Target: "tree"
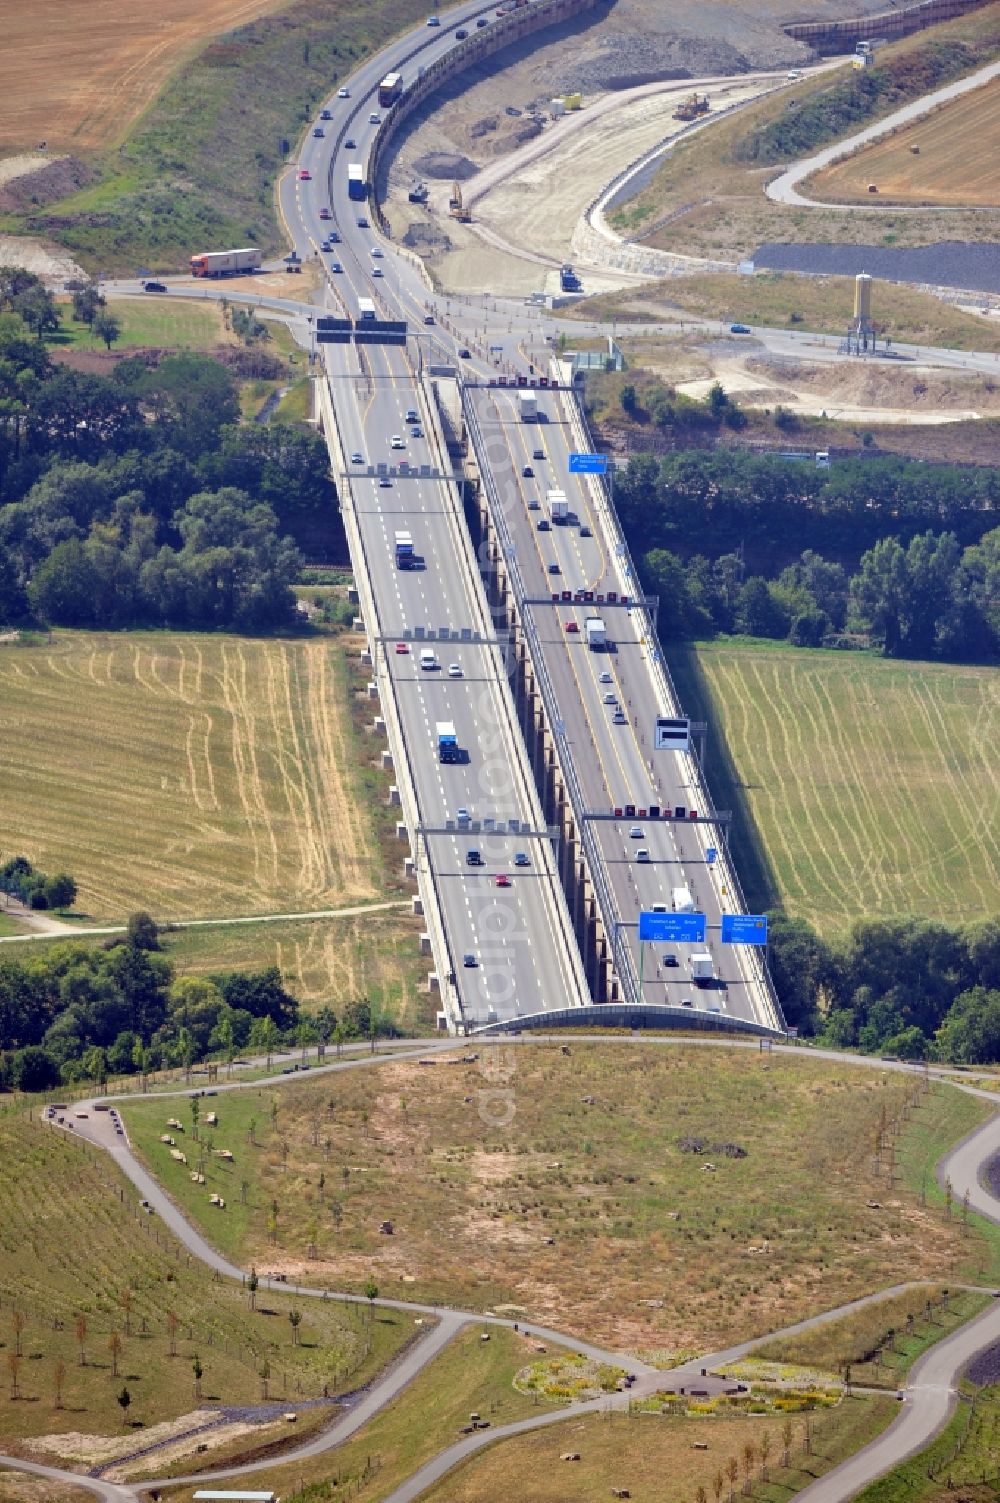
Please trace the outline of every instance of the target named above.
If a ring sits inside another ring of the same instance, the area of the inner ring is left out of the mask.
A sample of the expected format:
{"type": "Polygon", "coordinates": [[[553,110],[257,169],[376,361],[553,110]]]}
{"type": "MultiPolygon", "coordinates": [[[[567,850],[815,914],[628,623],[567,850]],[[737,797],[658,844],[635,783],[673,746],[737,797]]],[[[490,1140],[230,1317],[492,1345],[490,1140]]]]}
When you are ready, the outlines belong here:
{"type": "Polygon", "coordinates": [[[17,1352],[8,1352],[6,1360],[10,1381],[10,1398],[15,1401],[20,1397],[19,1386],[19,1374],[23,1358],[17,1352]]]}
{"type": "Polygon", "coordinates": [[[126,942],[131,948],[146,951],[158,951],[160,947],[158,926],[152,917],[144,911],[138,911],[129,915],[127,922],[126,942]]]}
{"type": "Polygon", "coordinates": [[[173,1311],[168,1311],[165,1318],[168,1336],[169,1348],[169,1355],[174,1358],[177,1354],[177,1332],[180,1324],[179,1319],[173,1311]]]}
{"type": "Polygon", "coordinates": [[[762,1476],[765,1483],[768,1481],[768,1460],[771,1449],[771,1439],[769,1431],[765,1429],[762,1433],[760,1441],[760,1455],[762,1476]]]}
{"type": "Polygon", "coordinates": [[[46,334],[58,332],[60,325],[60,319],[54,298],[39,281],[13,298],[13,311],[19,314],[24,323],[35,335],[40,342],[46,334]]]}
{"type": "Polygon", "coordinates": [[[118,1372],[118,1361],[122,1348],[122,1339],[118,1332],[113,1331],[108,1338],[107,1346],[111,1357],[112,1367],[112,1376],[117,1378],[118,1372]]]}
{"type": "Polygon", "coordinates": [[[638,405],[637,392],[634,384],[626,383],[621,388],[619,399],[622,410],[630,417],[634,417],[637,411],[638,405]]]}
{"type": "Polygon", "coordinates": [[[197,1095],[190,1097],[189,1105],[192,1121],[192,1136],[197,1142],[198,1136],[198,1130],[200,1114],[200,1101],[197,1095]]]}
{"type": "Polygon", "coordinates": [[[721,1499],[725,1486],[725,1478],[722,1471],[718,1469],[713,1478],[712,1486],[715,1503],[721,1503],[721,1499]]]}
{"type": "Polygon", "coordinates": [[[762,637],[780,637],[786,635],[789,627],[789,618],[772,594],[767,582],[763,577],[755,576],[748,579],[740,590],[737,598],[736,617],[737,630],[748,635],[762,637]]]}
{"type": "Polygon", "coordinates": [[[379,1295],[379,1287],[373,1275],[369,1274],[363,1287],[364,1296],[368,1300],[369,1320],[371,1319],[371,1314],[375,1301],[379,1295]]]}
{"type": "Polygon", "coordinates": [[[123,1420],[123,1428],[126,1424],[128,1410],[131,1404],[131,1396],[127,1386],[123,1386],[117,1397],[117,1401],[122,1410],[123,1420]]]}
{"type": "Polygon", "coordinates": [[[255,1267],[252,1267],[246,1281],[246,1286],[248,1294],[250,1309],[255,1311],[256,1305],[256,1296],[259,1285],[259,1282],[255,1267]]]}
{"type": "Polygon", "coordinates": [[[72,299],[73,315],[75,321],[91,326],[98,312],[105,307],[105,299],[98,291],[94,283],[88,283],[74,291],[72,299]]]}
{"type": "Polygon", "coordinates": [[[905,552],[896,538],[885,538],[876,543],[873,548],[862,556],[860,571],[851,579],[850,590],[851,613],[858,625],[882,639],[884,655],[893,656],[899,652],[903,636],[903,616],[906,608],[908,584],[905,552]]]}
{"type": "Polygon", "coordinates": [[[751,1441],[747,1441],[743,1446],[742,1455],[744,1474],[744,1493],[748,1495],[751,1490],[751,1479],[756,1457],[756,1449],[751,1441]]]}
{"type": "Polygon", "coordinates": [[[293,1346],[298,1346],[299,1342],[299,1329],[302,1318],[302,1311],[295,1309],[289,1311],[288,1317],[292,1332],[292,1342],[293,1346]]]}
{"type": "Polygon", "coordinates": [[[194,1398],[200,1400],[202,1396],[202,1391],[201,1387],[204,1370],[199,1355],[195,1353],[192,1363],[192,1368],[194,1380],[194,1398]]]}
{"type": "Polygon", "coordinates": [[[270,1374],[270,1367],[266,1356],[261,1362],[259,1370],[259,1375],[261,1386],[261,1400],[265,1402],[268,1398],[268,1386],[270,1374]]]}
{"type": "Polygon", "coordinates": [[[782,1427],[782,1443],[783,1447],[782,1460],[782,1465],[787,1468],[790,1463],[791,1448],[794,1432],[791,1420],[786,1418],[782,1427]]]}
{"type": "Polygon", "coordinates": [[[262,1050],[265,1054],[268,1069],[272,1064],[274,1051],[277,1041],[278,1031],[273,1019],[269,1017],[255,1018],[250,1033],[250,1047],[262,1050]]]}
{"type": "Polygon", "coordinates": [[[76,1339],[78,1347],[78,1357],[79,1365],[86,1366],[87,1359],[86,1354],[87,1323],[85,1317],[81,1314],[77,1314],[74,1318],[74,1326],[76,1339]]]}
{"type": "Polygon", "coordinates": [[[113,343],[121,337],[122,327],[120,320],[112,313],[103,310],[96,314],[91,323],[92,332],[105,343],[107,350],[110,352],[113,343]]]}
{"type": "Polygon", "coordinates": [[[1000,1060],[1000,989],[989,989],[980,985],[962,992],[955,999],[935,1035],[936,1053],[939,1058],[958,1064],[985,1064],[1000,1060]]]}
{"type": "Polygon", "coordinates": [[[77,895],[77,885],[72,876],[61,872],[47,879],[45,887],[46,898],[51,909],[62,909],[70,907],[75,902],[77,895]]]}
{"type": "Polygon", "coordinates": [[[131,1314],[133,1305],[132,1290],[126,1286],[121,1292],[119,1296],[119,1303],[124,1315],[124,1334],[127,1338],[131,1335],[130,1324],[131,1314]]]}
{"type": "Polygon", "coordinates": [[[12,1313],[11,1323],[14,1340],[14,1351],[17,1356],[23,1355],[22,1348],[22,1336],[26,1323],[26,1318],[22,1311],[15,1308],[12,1313]]]}
{"type": "Polygon", "coordinates": [[[26,1092],[36,1092],[49,1089],[59,1083],[59,1072],[56,1062],[47,1050],[38,1046],[27,1046],[15,1052],[10,1061],[10,1080],[14,1088],[26,1092]]]}
{"type": "Polygon", "coordinates": [[[57,1358],[53,1368],[54,1407],[60,1411],[63,1406],[63,1390],[66,1372],[65,1364],[61,1358],[57,1358]]]}
{"type": "Polygon", "coordinates": [[[735,1495],[735,1486],[739,1471],[739,1464],[736,1457],[734,1456],[728,1459],[726,1466],[726,1471],[729,1484],[729,1503],[733,1503],[735,1495]]]}

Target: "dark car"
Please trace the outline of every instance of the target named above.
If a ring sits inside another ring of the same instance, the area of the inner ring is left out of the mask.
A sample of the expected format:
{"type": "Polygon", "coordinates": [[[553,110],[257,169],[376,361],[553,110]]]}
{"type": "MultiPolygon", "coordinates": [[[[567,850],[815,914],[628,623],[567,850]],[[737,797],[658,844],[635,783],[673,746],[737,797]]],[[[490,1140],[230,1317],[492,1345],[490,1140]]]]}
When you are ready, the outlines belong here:
{"type": "Polygon", "coordinates": [[[553,562],[548,565],[548,571],[550,575],[559,575],[561,572],[559,562],[553,562]]]}
{"type": "Polygon", "coordinates": [[[166,285],[158,281],[146,281],[142,284],[144,292],[151,293],[166,293],[168,289],[166,285]]]}
{"type": "Polygon", "coordinates": [[[466,856],[466,864],[469,866],[474,866],[478,867],[484,865],[482,854],[478,849],[472,848],[467,851],[466,856]]]}
{"type": "Polygon", "coordinates": [[[536,460],[544,460],[545,456],[545,451],[541,448],[535,448],[533,451],[533,458],[536,460]]]}
{"type": "Polygon", "coordinates": [[[580,536],[583,538],[588,538],[592,537],[592,531],[590,527],[585,524],[580,527],[580,536]]]}
{"type": "Polygon", "coordinates": [[[344,142],[345,149],[356,149],[356,140],[352,137],[347,137],[344,142]]]}
{"type": "Polygon", "coordinates": [[[464,359],[471,359],[471,351],[466,347],[461,347],[458,352],[459,358],[464,359]]]}
{"type": "Polygon", "coordinates": [[[464,28],[458,28],[455,34],[457,40],[465,40],[468,36],[468,31],[464,28]]]}
{"type": "Polygon", "coordinates": [[[730,327],[730,332],[736,334],[749,334],[752,332],[749,326],[741,323],[733,323],[730,327]]]}
{"type": "Polygon", "coordinates": [[[433,315],[428,314],[424,316],[423,322],[425,326],[431,326],[435,324],[435,320],[433,315]]]}
{"type": "Polygon", "coordinates": [[[534,474],[533,469],[531,465],[524,465],[522,469],[522,476],[525,478],[533,478],[534,474]]]}
{"type": "Polygon", "coordinates": [[[669,968],[674,968],[678,966],[678,960],[676,955],[668,952],[663,955],[663,965],[669,968]]]}

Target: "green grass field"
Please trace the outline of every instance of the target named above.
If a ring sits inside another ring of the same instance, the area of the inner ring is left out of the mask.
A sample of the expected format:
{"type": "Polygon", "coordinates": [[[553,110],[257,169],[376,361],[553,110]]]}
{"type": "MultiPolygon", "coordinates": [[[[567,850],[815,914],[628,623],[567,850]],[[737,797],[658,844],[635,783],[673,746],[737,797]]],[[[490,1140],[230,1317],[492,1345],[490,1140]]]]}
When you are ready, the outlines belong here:
{"type": "MultiPolygon", "coordinates": [[[[232,342],[224,324],[222,310],[215,304],[152,295],[141,298],[114,298],[107,309],[121,322],[121,336],[112,348],[117,353],[148,347],[209,352],[220,344],[232,342]]],[[[103,351],[106,347],[86,325],[73,320],[71,306],[60,306],[62,330],[52,341],[56,347],[103,351]]]]}
{"type": "Polygon", "coordinates": [[[292,640],[140,632],[124,635],[57,632],[48,640],[0,645],[0,776],[5,792],[0,820],[0,847],[24,852],[45,871],[71,871],[79,885],[78,913],[114,921],[141,906],[159,919],[316,910],[402,894],[401,883],[385,876],[381,852],[386,845],[385,775],[367,766],[373,748],[355,736],[347,637],[292,640]]]}
{"type": "Polygon", "coordinates": [[[639,1414],[608,1419],[600,1414],[571,1418],[555,1427],[507,1440],[464,1463],[426,1494],[427,1503],[487,1503],[504,1496],[512,1477],[531,1478],[530,1497],[538,1503],[604,1503],[614,1488],[627,1487],[634,1499],[666,1498],[683,1500],[697,1498],[701,1488],[707,1497],[729,1498],[728,1463],[736,1459],[737,1488],[745,1486],[745,1447],[752,1449],[749,1477],[756,1503],[782,1503],[877,1435],[894,1417],[893,1400],[854,1398],[809,1421],[809,1450],[806,1454],[806,1420],[790,1419],[788,1466],[784,1465],[783,1422],[772,1417],[735,1419],[717,1415],[705,1419],[655,1418],[639,1414]],[[580,1462],[565,1464],[559,1458],[568,1451],[579,1452],[580,1462]],[[761,1444],[768,1448],[767,1481],[762,1476],[761,1444]],[[716,1493],[716,1477],[723,1478],[716,1493]]]}
{"type": "MultiPolygon", "coordinates": [[[[153,1425],[195,1409],[192,1363],[197,1352],[204,1368],[202,1395],[229,1403],[255,1403],[260,1397],[260,1367],[266,1358],[271,1368],[269,1387],[273,1398],[293,1400],[356,1385],[377,1371],[413,1332],[410,1318],[381,1310],[373,1321],[365,1310],[336,1302],[303,1301],[298,1344],[293,1344],[288,1312],[296,1306],[292,1295],[258,1295],[256,1312],[236,1284],[214,1281],[210,1272],[184,1255],[156,1218],[139,1212],[136,1189],[118,1175],[109,1159],[55,1129],[11,1115],[0,1119],[0,1339],[8,1356],[20,1345],[19,1398],[11,1398],[8,1370],[0,1387],[0,1439],[5,1447],[33,1436],[70,1434],[122,1436],[122,1422],[116,1398],[124,1380],[132,1396],[129,1424],[153,1425]],[[55,1372],[60,1361],[65,1368],[61,1409],[56,1405],[55,1372]],[[113,1332],[121,1337],[117,1379],[109,1343],[113,1332]],[[170,1354],[169,1314],[176,1316],[175,1357],[170,1354]],[[77,1340],[76,1317],[86,1321],[84,1342],[77,1340]],[[18,1338],[14,1312],[25,1322],[18,1338]]],[[[71,1440],[48,1445],[57,1454],[86,1454],[84,1443],[71,1440]]]]}
{"type": "Polygon", "coordinates": [[[786,648],[779,644],[722,639],[669,653],[681,697],[691,711],[707,712],[726,749],[710,743],[708,770],[718,805],[739,811],[734,846],[751,902],[776,905],[832,936],[858,917],[911,915],[958,923],[991,916],[997,912],[996,870],[1000,851],[1000,778],[995,752],[1000,680],[991,669],[888,661],[865,655],[786,648]]]}
{"type": "MultiPolygon", "coordinates": [[[[384,1291],[479,1308],[520,1307],[529,1317],[656,1355],[698,1351],[777,1328],[899,1279],[956,1277],[955,1269],[981,1260],[979,1232],[968,1235],[903,1185],[889,1197],[870,1169],[872,1132],[884,1099],[891,1116],[915,1083],[853,1067],[722,1050],[594,1045],[576,1041],[568,1058],[555,1046],[486,1046],[474,1063],[391,1062],[366,1070],[221,1098],[216,1144],[235,1153],[233,1162],[210,1160],[208,1187],[225,1195],[231,1210],[220,1220],[159,1140],[171,1107],[163,1101],[138,1102],[124,1109],[134,1143],[168,1190],[236,1262],[278,1267],[341,1288],[360,1288],[373,1267],[384,1291]],[[478,1115],[484,1091],[510,1089],[514,1118],[503,1130],[491,1130],[478,1115]],[[391,1239],[378,1234],[384,1218],[396,1225],[391,1239]],[[701,1154],[684,1148],[689,1139],[704,1139],[701,1154]],[[728,1157],[726,1142],[746,1151],[746,1158],[728,1157]],[[885,1203],[875,1212],[865,1204],[873,1195],[885,1203]]],[[[942,1086],[921,1099],[913,1120],[931,1125],[952,1093],[942,1086]]]]}
{"type": "Polygon", "coordinates": [[[971,1385],[962,1384],[962,1395],[966,1402],[960,1403],[951,1421],[930,1445],[889,1474],[873,1483],[856,1495],[856,1503],[947,1503],[994,1503],[1000,1478],[997,1454],[997,1431],[1000,1426],[1000,1387],[988,1387],[976,1393],[974,1406],[970,1401],[973,1394],[971,1385]]]}

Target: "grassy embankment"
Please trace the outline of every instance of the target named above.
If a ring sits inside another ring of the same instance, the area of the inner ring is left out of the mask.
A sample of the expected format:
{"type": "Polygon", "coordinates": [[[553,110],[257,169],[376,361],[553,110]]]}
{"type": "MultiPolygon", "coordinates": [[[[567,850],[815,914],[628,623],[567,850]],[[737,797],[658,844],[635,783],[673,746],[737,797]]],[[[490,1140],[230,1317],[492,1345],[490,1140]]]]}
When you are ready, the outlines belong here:
{"type": "Polygon", "coordinates": [[[641,236],[644,242],[670,251],[730,259],[751,253],[761,242],[774,240],[917,245],[944,239],[991,240],[995,234],[991,219],[973,210],[860,216],[848,209],[804,210],[770,202],[761,189],[780,167],[853,132],[947,82],[990,61],[1000,45],[1000,5],[993,4],[879,50],[877,65],[864,73],[846,69],[800,80],[684,141],[666,157],[650,184],[612,216],[614,225],[621,233],[641,236]]]}
{"type": "MultiPolygon", "coordinates": [[[[214,1281],[210,1272],[186,1256],[158,1220],[139,1211],[137,1190],[117,1173],[109,1159],[56,1130],[9,1113],[0,1119],[0,1337],[8,1359],[22,1349],[14,1398],[7,1370],[0,1391],[0,1440],[6,1450],[39,1435],[92,1434],[123,1437],[122,1412],[116,1399],[124,1383],[132,1398],[123,1450],[142,1444],[132,1432],[198,1409],[192,1369],[196,1354],[203,1363],[202,1399],[232,1404],[254,1404],[261,1398],[261,1367],[268,1362],[270,1397],[283,1401],[320,1396],[325,1382],[332,1393],[371,1377],[413,1332],[412,1319],[387,1311],[371,1312],[336,1302],[299,1301],[286,1294],[259,1296],[255,1312],[237,1284],[214,1281]],[[288,1315],[297,1307],[303,1313],[296,1344],[288,1315]],[[61,1407],[56,1394],[60,1363],[63,1369],[61,1407]],[[121,1343],[117,1356],[110,1347],[114,1333],[121,1343]],[[23,1330],[16,1331],[15,1312],[23,1319],[23,1330]],[[86,1322],[81,1339],[76,1320],[86,1322]],[[171,1338],[170,1316],[178,1322],[171,1338]]],[[[71,1438],[47,1447],[59,1455],[86,1455],[86,1443],[71,1438]]]]}
{"type": "Polygon", "coordinates": [[[215,244],[255,245],[274,253],[283,243],[274,208],[273,185],[284,164],[283,140],[294,153],[297,139],[321,100],[365,57],[403,29],[426,18],[426,5],[419,0],[388,0],[375,8],[359,0],[300,0],[278,15],[264,16],[214,39],[179,71],[121,143],[103,153],[86,154],[85,161],[101,173],[98,181],[61,200],[4,219],[4,229],[48,234],[91,271],[131,273],[138,263],[157,271],[181,270],[194,250],[215,244]]]}
{"type": "Polygon", "coordinates": [[[691,647],[672,647],[669,658],[682,700],[691,713],[707,715],[714,731],[708,766],[718,805],[735,809],[734,846],[750,903],[778,905],[832,937],[861,916],[910,914],[958,924],[996,913],[994,877],[1000,792],[990,730],[996,718],[996,677],[987,668],[893,662],[866,655],[796,649],[769,642],[721,639],[691,647]]]}
{"type": "MultiPolygon", "coordinates": [[[[137,1103],[125,1112],[136,1144],[172,1195],[240,1262],[258,1261],[340,1287],[359,1288],[374,1267],[384,1290],[489,1309],[507,1305],[566,1328],[661,1356],[708,1349],[769,1330],[899,1280],[957,1278],[957,1270],[993,1263],[981,1232],[962,1228],[904,1183],[889,1197],[870,1165],[873,1126],[884,1100],[892,1117],[915,1082],[857,1068],[705,1049],[589,1045],[580,1040],[569,1058],[542,1044],[462,1064],[403,1062],[225,1099],[217,1141],[235,1153],[234,1163],[211,1162],[208,1188],[223,1192],[232,1207],[223,1220],[210,1214],[203,1187],[195,1190],[158,1141],[168,1109],[163,1103],[137,1103]],[[514,1093],[515,1118],[499,1133],[481,1122],[476,1103],[499,1080],[514,1093]],[[391,1240],[377,1234],[385,1217],[396,1224],[391,1240]],[[279,1205],[277,1227],[268,1228],[268,1207],[279,1205]],[[233,1192],[246,1179],[247,1205],[233,1192]],[[257,1145],[247,1142],[251,1116],[257,1145]]],[[[942,1087],[921,1098],[914,1119],[931,1138],[952,1094],[942,1087]]]]}

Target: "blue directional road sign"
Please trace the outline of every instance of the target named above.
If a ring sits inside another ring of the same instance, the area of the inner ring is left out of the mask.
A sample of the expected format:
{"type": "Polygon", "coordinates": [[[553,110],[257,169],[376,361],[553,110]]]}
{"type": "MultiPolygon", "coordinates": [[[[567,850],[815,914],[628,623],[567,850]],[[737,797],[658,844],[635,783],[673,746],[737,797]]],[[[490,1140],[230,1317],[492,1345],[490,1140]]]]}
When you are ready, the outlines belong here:
{"type": "Polygon", "coordinates": [[[722,913],[721,939],[723,943],[762,946],[767,944],[768,925],[766,915],[743,915],[722,913]]]}
{"type": "Polygon", "coordinates": [[[602,454],[592,453],[569,453],[569,472],[573,474],[594,474],[603,475],[607,473],[608,467],[608,457],[602,454]]]}
{"type": "Polygon", "coordinates": [[[714,864],[717,858],[717,849],[713,847],[708,847],[706,850],[706,861],[708,865],[714,864]]]}
{"type": "Polygon", "coordinates": [[[639,940],[657,943],[703,943],[705,939],[706,925],[705,915],[700,913],[666,913],[640,912],[639,921],[639,940]]]}

